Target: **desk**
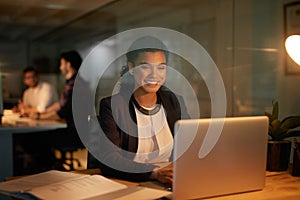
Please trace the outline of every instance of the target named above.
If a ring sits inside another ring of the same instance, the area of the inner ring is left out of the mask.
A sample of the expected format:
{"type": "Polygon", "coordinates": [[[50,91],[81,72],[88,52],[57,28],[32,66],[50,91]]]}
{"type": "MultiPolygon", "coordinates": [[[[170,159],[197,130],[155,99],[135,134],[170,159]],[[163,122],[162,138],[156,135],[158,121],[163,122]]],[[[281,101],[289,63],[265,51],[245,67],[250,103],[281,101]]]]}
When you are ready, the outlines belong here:
{"type": "MultiPolygon", "coordinates": [[[[248,192],[237,194],[227,195],[218,197],[208,198],[210,200],[300,200],[300,177],[294,177],[289,174],[291,172],[285,171],[283,172],[266,172],[266,185],[264,189],[259,191],[248,192]]],[[[111,179],[113,180],[126,185],[130,187],[127,190],[119,191],[111,193],[101,196],[101,200],[108,200],[120,198],[124,200],[129,200],[133,199],[132,197],[137,190],[136,186],[141,186],[150,188],[161,189],[165,189],[162,185],[157,182],[153,181],[143,182],[138,183],[120,180],[116,179],[111,179]]],[[[98,169],[91,170],[83,170],[77,171],[77,173],[92,174],[99,174],[100,170],[98,169]]],[[[171,199],[171,197],[165,197],[164,199],[171,199]]],[[[100,198],[91,198],[94,200],[98,200],[100,198]]],[[[0,198],[2,197],[0,194],[0,198]]]]}
{"type": "Polygon", "coordinates": [[[212,200],[251,200],[255,199],[256,200],[299,200],[300,198],[300,177],[297,177],[291,176],[290,172],[284,171],[286,172],[266,172],[266,184],[264,189],[260,191],[256,191],[244,193],[225,196],[212,198],[212,200]]]}
{"type": "MultiPolygon", "coordinates": [[[[295,177],[291,175],[289,171],[285,171],[283,172],[266,172],[266,184],[263,190],[257,191],[248,192],[223,196],[208,198],[210,200],[300,200],[300,177],[295,177]]],[[[162,188],[158,183],[152,182],[145,182],[138,184],[146,187],[162,188]]]]}
{"type": "Polygon", "coordinates": [[[5,177],[9,177],[13,176],[13,134],[24,134],[32,132],[40,131],[51,130],[59,128],[65,128],[67,127],[66,123],[58,121],[52,120],[34,120],[27,118],[19,118],[19,114],[13,113],[9,110],[4,110],[4,115],[2,118],[2,123],[0,126],[0,156],[1,160],[0,169],[0,181],[3,181],[5,177]]]}
{"type": "MultiPolygon", "coordinates": [[[[266,172],[266,184],[263,190],[257,191],[248,192],[223,196],[208,198],[210,200],[300,200],[300,177],[291,176],[291,174],[288,170],[283,172],[266,172]]],[[[158,184],[154,182],[145,182],[139,184],[142,186],[159,188],[158,184]]]]}
{"type": "MultiPolygon", "coordinates": [[[[208,198],[210,200],[300,200],[300,177],[291,176],[291,166],[288,171],[278,172],[272,172],[266,171],[266,182],[265,186],[263,190],[248,192],[223,196],[208,198]]],[[[125,181],[120,181],[117,179],[113,179],[113,180],[127,185],[148,187],[158,189],[165,189],[162,184],[155,181],[151,181],[136,183],[125,181]]],[[[100,172],[99,170],[84,170],[80,173],[95,174],[100,172]]],[[[112,197],[119,198],[121,194],[124,195],[124,193],[117,193],[112,197]]],[[[113,196],[110,194],[108,198],[113,196]]],[[[168,199],[167,197],[162,199],[168,199]]]]}

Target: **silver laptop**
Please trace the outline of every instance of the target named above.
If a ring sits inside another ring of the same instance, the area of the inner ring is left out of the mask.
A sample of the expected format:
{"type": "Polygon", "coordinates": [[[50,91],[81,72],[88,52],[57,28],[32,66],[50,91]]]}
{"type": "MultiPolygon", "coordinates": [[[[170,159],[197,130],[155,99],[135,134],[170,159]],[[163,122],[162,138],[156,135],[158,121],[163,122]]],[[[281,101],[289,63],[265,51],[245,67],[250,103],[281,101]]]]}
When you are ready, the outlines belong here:
{"type": "Polygon", "coordinates": [[[195,199],[258,190],[263,189],[265,185],[265,177],[268,130],[268,118],[264,116],[254,116],[252,117],[241,117],[187,120],[180,120],[176,122],[175,127],[174,162],[174,169],[173,190],[172,199],[195,199]]]}

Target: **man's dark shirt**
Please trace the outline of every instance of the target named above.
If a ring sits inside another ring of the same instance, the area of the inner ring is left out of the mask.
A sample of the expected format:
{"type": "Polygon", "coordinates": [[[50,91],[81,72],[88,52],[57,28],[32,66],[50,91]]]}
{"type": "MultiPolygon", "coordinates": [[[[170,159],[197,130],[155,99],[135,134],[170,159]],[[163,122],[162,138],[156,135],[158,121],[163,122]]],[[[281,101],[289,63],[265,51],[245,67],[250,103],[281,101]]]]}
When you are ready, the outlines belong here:
{"type": "Polygon", "coordinates": [[[73,114],[77,115],[77,126],[79,125],[81,129],[81,133],[86,133],[88,130],[88,117],[91,113],[92,109],[91,94],[88,85],[81,77],[74,74],[71,78],[67,80],[59,102],[61,106],[60,110],[57,111],[57,113],[60,117],[66,121],[67,125],[67,129],[61,131],[65,132],[63,133],[60,139],[62,146],[66,146],[69,142],[71,146],[73,145],[83,147],[82,140],[81,142],[82,137],[86,137],[85,135],[79,136],[78,131],[75,125],[73,114]],[[74,89],[76,85],[76,92],[74,89]],[[73,109],[77,109],[74,112],[73,109]],[[75,98],[74,96],[75,93],[75,98]]]}
{"type": "Polygon", "coordinates": [[[56,111],[60,118],[66,120],[68,127],[74,127],[74,121],[72,111],[72,97],[75,80],[77,74],[74,74],[70,79],[66,80],[66,83],[59,102],[61,107],[60,110],[56,111]]]}

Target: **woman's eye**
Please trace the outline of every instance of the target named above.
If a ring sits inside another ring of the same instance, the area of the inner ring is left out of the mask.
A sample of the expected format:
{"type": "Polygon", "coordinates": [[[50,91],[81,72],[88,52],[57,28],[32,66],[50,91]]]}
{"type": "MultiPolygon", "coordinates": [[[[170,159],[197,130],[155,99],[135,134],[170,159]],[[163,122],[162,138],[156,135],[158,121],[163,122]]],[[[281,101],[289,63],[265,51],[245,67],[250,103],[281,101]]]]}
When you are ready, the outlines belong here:
{"type": "Polygon", "coordinates": [[[144,69],[150,69],[150,65],[144,64],[139,66],[141,67],[139,68],[144,69]]]}
{"type": "Polygon", "coordinates": [[[159,65],[158,68],[159,70],[163,70],[167,67],[164,65],[159,65]]]}

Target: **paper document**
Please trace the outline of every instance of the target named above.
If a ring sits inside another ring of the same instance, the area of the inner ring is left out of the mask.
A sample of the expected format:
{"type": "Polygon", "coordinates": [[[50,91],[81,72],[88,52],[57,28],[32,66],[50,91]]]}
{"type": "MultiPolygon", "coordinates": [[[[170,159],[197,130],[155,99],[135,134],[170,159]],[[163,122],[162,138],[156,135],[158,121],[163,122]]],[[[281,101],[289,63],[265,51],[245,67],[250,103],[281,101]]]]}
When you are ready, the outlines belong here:
{"type": "Polygon", "coordinates": [[[85,175],[68,172],[62,172],[54,170],[46,172],[14,180],[0,183],[0,191],[4,194],[11,194],[10,196],[22,197],[22,192],[24,195],[24,199],[28,199],[28,194],[30,194],[41,199],[52,200],[61,200],[70,199],[75,200],[84,199],[105,194],[119,190],[126,189],[127,186],[110,180],[102,176],[98,175],[85,175]]]}
{"type": "Polygon", "coordinates": [[[97,175],[87,176],[80,178],[75,181],[66,181],[36,188],[32,189],[30,193],[43,199],[56,200],[62,200],[71,199],[73,200],[90,198],[90,197],[102,195],[108,193],[127,188],[127,186],[110,180],[101,176],[97,175]]]}

